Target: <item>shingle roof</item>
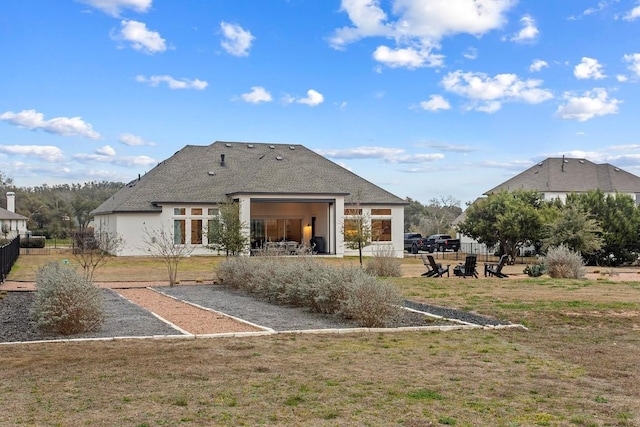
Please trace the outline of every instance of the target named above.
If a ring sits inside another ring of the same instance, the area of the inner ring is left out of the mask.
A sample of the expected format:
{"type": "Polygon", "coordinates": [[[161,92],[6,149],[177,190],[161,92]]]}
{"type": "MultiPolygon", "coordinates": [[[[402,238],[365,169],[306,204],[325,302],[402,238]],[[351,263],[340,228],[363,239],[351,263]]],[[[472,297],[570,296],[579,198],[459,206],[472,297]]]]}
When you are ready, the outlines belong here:
{"type": "Polygon", "coordinates": [[[347,196],[361,194],[361,204],[407,204],[404,200],[373,184],[301,145],[294,145],[230,142],[218,141],[208,146],[188,145],[138,179],[128,184],[97,208],[93,213],[160,211],[162,203],[206,204],[224,200],[227,195],[251,194],[314,195],[347,196]],[[220,162],[224,154],[224,167],[220,162]]]}
{"type": "Polygon", "coordinates": [[[0,208],[0,220],[28,220],[28,218],[22,215],[6,210],[8,209],[0,208]]]}
{"type": "Polygon", "coordinates": [[[606,193],[620,192],[625,193],[640,193],[640,177],[632,174],[610,164],[595,164],[585,159],[569,158],[548,158],[543,161],[488,191],[483,194],[487,195],[501,191],[512,191],[520,189],[527,190],[536,190],[542,192],[586,192],[592,190],[599,189],[606,193]]]}

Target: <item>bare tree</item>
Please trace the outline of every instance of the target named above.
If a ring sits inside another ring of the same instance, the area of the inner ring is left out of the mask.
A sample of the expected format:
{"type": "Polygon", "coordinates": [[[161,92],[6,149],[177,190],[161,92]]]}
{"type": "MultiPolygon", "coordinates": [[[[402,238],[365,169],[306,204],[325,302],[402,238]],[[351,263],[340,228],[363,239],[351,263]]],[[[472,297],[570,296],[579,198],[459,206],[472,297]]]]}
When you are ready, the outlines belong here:
{"type": "Polygon", "coordinates": [[[346,208],[345,210],[348,217],[344,219],[342,230],[344,237],[344,242],[346,247],[353,250],[358,250],[359,254],[359,261],[361,266],[363,265],[362,254],[363,249],[372,243],[372,237],[371,221],[369,215],[364,214],[359,202],[351,208],[346,208]]]}
{"type": "Polygon", "coordinates": [[[150,230],[145,227],[143,241],[147,248],[151,256],[159,258],[167,268],[170,287],[174,287],[177,282],[178,264],[183,258],[190,256],[194,249],[193,245],[176,244],[173,235],[167,231],[170,228],[152,229],[150,230]]]}
{"type": "Polygon", "coordinates": [[[85,279],[92,282],[96,270],[108,262],[114,254],[120,250],[124,244],[124,239],[116,233],[101,231],[96,232],[92,230],[85,229],[76,233],[74,239],[73,256],[83,269],[85,279]]]}

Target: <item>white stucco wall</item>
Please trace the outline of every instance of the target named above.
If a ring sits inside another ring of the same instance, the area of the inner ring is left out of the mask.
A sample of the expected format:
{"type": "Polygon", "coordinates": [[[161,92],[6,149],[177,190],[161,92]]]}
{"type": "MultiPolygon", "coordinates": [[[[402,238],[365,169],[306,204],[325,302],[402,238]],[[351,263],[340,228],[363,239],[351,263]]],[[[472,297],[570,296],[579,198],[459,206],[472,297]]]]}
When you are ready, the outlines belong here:
{"type": "MultiPolygon", "coordinates": [[[[379,205],[373,206],[362,205],[363,215],[368,216],[373,219],[378,218],[389,218],[386,216],[379,216],[371,215],[371,209],[391,209],[391,242],[373,242],[368,246],[363,249],[363,256],[373,256],[377,250],[384,248],[385,249],[391,247],[396,257],[400,258],[404,258],[404,206],[383,206],[379,205]]],[[[358,256],[358,250],[349,249],[345,247],[344,251],[344,255],[349,256],[358,256]]],[[[342,233],[344,221],[344,215],[340,220],[340,224],[338,228],[340,237],[343,238],[342,233]]],[[[339,211],[344,213],[344,207],[339,211]]],[[[342,241],[343,247],[345,242],[342,241]]]]}

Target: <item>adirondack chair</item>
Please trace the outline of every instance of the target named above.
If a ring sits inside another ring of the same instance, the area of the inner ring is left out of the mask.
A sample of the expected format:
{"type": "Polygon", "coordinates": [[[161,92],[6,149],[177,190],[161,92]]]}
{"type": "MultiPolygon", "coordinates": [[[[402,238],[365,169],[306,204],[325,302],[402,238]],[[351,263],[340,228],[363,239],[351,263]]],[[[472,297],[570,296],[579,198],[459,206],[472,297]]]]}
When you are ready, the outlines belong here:
{"type": "MultiPolygon", "coordinates": [[[[449,265],[443,267],[441,263],[437,262],[433,257],[433,255],[427,255],[427,260],[429,261],[429,265],[427,268],[429,269],[428,273],[431,273],[426,277],[442,277],[443,273],[447,273],[447,277],[449,277],[449,265]]],[[[424,260],[424,255],[422,259],[424,260]]]]}
{"type": "Polygon", "coordinates": [[[478,274],[476,269],[477,261],[477,255],[467,255],[465,259],[465,264],[459,264],[455,267],[453,271],[456,276],[460,276],[466,279],[466,277],[471,276],[478,278],[478,274]]]}
{"type": "Polygon", "coordinates": [[[485,277],[490,276],[494,276],[500,278],[508,278],[508,274],[502,273],[502,269],[506,263],[509,256],[505,254],[500,257],[499,263],[495,264],[491,263],[484,263],[484,273],[485,277]]]}

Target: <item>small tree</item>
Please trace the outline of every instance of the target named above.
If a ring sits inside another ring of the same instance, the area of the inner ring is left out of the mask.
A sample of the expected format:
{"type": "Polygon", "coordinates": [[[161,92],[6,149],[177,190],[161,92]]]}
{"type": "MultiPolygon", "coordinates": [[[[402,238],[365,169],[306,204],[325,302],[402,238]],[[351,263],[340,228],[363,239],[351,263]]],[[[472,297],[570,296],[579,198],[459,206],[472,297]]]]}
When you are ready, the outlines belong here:
{"type": "Polygon", "coordinates": [[[349,217],[344,220],[343,227],[344,242],[346,247],[353,250],[358,250],[359,256],[359,261],[361,266],[363,265],[362,252],[363,249],[372,243],[372,232],[370,219],[368,215],[363,213],[362,209],[358,203],[355,208],[348,208],[345,210],[349,217]]]}
{"type": "Polygon", "coordinates": [[[217,218],[210,220],[207,234],[209,243],[208,248],[212,250],[224,251],[227,257],[230,255],[235,255],[243,252],[248,246],[251,238],[242,231],[248,226],[240,220],[240,207],[238,202],[228,198],[227,200],[218,204],[219,214],[217,218]]]}
{"type": "Polygon", "coordinates": [[[80,265],[83,270],[85,279],[90,282],[93,282],[94,273],[100,267],[107,263],[111,257],[119,251],[124,244],[124,240],[116,233],[101,231],[85,230],[76,233],[74,237],[74,242],[73,255],[75,259],[80,265]]]}
{"type": "Polygon", "coordinates": [[[162,228],[158,230],[154,229],[150,230],[145,227],[143,241],[147,248],[151,256],[159,258],[167,268],[170,287],[174,287],[177,282],[178,264],[184,257],[188,257],[193,252],[194,247],[190,245],[175,244],[173,236],[170,232],[166,231],[169,228],[162,228]]]}
{"type": "Polygon", "coordinates": [[[546,224],[547,232],[547,237],[543,240],[544,244],[543,249],[545,250],[565,244],[570,250],[579,252],[583,254],[593,254],[600,250],[603,244],[602,233],[602,229],[597,222],[586,213],[581,207],[576,204],[570,204],[560,210],[560,216],[550,223],[546,224]]]}

